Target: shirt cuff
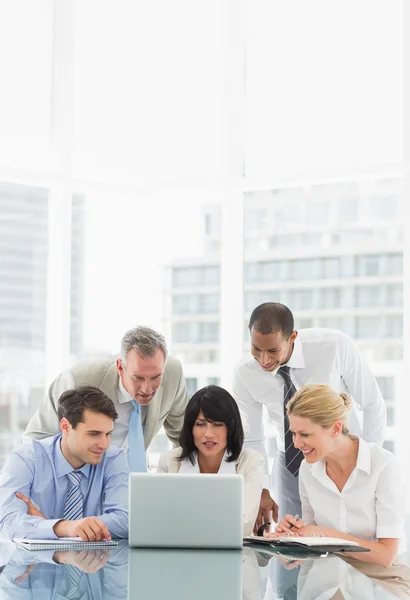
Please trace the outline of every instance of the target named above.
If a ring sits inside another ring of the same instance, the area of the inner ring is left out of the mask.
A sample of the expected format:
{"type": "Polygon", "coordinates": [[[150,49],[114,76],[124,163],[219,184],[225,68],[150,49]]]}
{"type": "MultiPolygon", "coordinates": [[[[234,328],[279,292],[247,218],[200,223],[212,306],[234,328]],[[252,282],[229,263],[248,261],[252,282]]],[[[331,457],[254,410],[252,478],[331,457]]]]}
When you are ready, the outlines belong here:
{"type": "Polygon", "coordinates": [[[264,473],[263,476],[263,488],[269,490],[270,490],[271,486],[270,485],[271,481],[271,477],[268,473],[264,473]]]}
{"type": "Polygon", "coordinates": [[[400,539],[400,538],[404,537],[404,532],[402,527],[393,525],[391,526],[378,526],[376,531],[377,539],[386,538],[400,539]]]}
{"type": "Polygon", "coordinates": [[[40,539],[56,539],[54,540],[60,539],[55,534],[53,529],[54,525],[63,519],[41,519],[41,520],[36,529],[36,536],[40,539]]]}

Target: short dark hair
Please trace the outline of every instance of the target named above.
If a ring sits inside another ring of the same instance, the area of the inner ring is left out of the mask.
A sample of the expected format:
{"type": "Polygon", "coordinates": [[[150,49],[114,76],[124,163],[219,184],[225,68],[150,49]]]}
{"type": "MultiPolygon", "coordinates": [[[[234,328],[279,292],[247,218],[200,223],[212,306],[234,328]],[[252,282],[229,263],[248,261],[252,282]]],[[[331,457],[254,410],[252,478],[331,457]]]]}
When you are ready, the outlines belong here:
{"type": "Polygon", "coordinates": [[[262,334],[269,334],[273,332],[280,331],[282,332],[284,337],[288,339],[294,330],[294,319],[292,313],[288,307],[280,303],[271,302],[267,302],[260,305],[254,309],[251,315],[249,323],[249,328],[252,329],[252,327],[262,334]]]}
{"type": "Polygon", "coordinates": [[[58,414],[59,420],[65,417],[75,430],[78,423],[83,422],[84,410],[87,409],[93,412],[103,414],[115,421],[118,417],[115,407],[111,399],[103,392],[98,388],[87,385],[82,385],[65,391],[60,395],[58,406],[58,414]]]}
{"type": "Polygon", "coordinates": [[[192,464],[195,464],[195,456],[197,449],[194,444],[192,429],[201,410],[206,420],[210,422],[216,421],[225,423],[228,431],[227,438],[227,451],[228,455],[227,462],[232,462],[237,460],[242,450],[244,439],[244,433],[241,419],[237,403],[228,391],[216,385],[210,385],[201,389],[194,394],[188,403],[185,414],[183,426],[180,435],[180,445],[182,448],[182,453],[179,460],[189,459],[192,464]]]}

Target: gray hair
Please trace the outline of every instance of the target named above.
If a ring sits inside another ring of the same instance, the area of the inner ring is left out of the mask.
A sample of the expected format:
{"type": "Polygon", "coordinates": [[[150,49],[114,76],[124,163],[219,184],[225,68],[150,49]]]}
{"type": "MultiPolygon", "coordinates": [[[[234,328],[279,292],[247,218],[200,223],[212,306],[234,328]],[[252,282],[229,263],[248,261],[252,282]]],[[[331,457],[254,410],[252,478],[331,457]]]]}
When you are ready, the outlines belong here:
{"type": "Polygon", "coordinates": [[[167,355],[167,349],[165,339],[163,335],[148,327],[138,326],[127,331],[124,335],[121,341],[120,354],[121,359],[125,366],[128,352],[131,350],[135,350],[143,357],[153,357],[160,349],[163,353],[166,361],[167,355]]]}

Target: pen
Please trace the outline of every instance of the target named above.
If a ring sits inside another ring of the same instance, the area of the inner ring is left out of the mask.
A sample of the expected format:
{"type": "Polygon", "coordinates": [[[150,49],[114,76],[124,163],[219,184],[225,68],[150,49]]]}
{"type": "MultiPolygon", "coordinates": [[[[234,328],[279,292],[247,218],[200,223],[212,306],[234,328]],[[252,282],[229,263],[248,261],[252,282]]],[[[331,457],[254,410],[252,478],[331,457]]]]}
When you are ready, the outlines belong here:
{"type": "MultiPolygon", "coordinates": [[[[298,515],[297,513],[294,518],[297,522],[298,521],[300,517],[299,513],[298,515]]],[[[291,524],[290,528],[291,530],[294,526],[295,525],[291,524]]]]}

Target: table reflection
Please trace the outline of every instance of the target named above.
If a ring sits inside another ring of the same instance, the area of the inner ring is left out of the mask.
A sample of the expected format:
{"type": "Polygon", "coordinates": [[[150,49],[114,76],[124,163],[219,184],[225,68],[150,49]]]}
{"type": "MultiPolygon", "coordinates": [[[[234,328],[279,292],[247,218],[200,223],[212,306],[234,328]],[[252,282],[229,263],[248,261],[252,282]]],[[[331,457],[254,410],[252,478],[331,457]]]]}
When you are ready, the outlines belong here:
{"type": "Polygon", "coordinates": [[[132,600],[143,596],[144,600],[161,600],[165,598],[183,600],[275,600],[283,599],[314,600],[384,600],[410,597],[410,567],[403,565],[395,565],[388,569],[336,556],[321,557],[304,552],[287,554],[268,549],[247,547],[243,551],[209,550],[129,549],[127,540],[121,540],[119,545],[108,550],[68,551],[53,552],[47,551],[30,552],[10,545],[0,547],[0,599],[77,600],[111,599],[132,600]]]}

